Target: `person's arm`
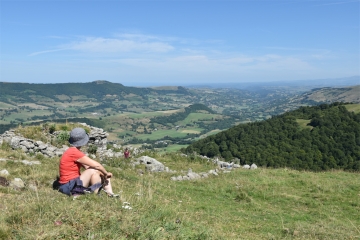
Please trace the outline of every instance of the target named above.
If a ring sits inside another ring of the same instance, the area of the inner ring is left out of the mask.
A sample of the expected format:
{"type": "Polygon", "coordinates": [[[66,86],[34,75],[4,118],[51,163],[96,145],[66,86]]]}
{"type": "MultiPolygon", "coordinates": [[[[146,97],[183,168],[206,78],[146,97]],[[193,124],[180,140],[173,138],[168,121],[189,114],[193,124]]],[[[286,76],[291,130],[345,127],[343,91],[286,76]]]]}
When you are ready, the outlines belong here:
{"type": "Polygon", "coordinates": [[[94,160],[93,160],[87,156],[83,156],[83,157],[77,160],[77,162],[81,163],[86,169],[91,168],[95,169],[101,172],[106,178],[110,178],[112,177],[112,173],[106,171],[106,170],[101,164],[94,160]]]}

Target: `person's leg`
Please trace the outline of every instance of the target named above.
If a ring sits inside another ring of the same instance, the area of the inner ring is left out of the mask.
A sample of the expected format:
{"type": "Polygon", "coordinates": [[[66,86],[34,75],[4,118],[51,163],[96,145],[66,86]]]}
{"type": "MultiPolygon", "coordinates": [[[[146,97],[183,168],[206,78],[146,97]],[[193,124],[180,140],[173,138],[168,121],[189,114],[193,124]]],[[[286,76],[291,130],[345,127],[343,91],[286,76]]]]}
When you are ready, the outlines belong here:
{"type": "Polygon", "coordinates": [[[97,170],[93,169],[87,169],[81,173],[80,179],[82,182],[84,187],[88,187],[96,183],[101,183],[101,179],[100,174],[97,170]]]}
{"type": "Polygon", "coordinates": [[[105,184],[104,189],[108,194],[113,194],[113,192],[110,179],[105,180],[107,181],[107,184],[105,184]]]}

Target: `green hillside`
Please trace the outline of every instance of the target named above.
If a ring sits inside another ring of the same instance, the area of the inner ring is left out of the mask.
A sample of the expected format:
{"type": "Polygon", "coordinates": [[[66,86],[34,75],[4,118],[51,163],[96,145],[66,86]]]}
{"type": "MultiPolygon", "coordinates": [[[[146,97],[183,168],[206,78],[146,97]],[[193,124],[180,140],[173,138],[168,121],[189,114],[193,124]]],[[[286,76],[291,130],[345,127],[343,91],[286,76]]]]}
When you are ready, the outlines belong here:
{"type": "MultiPolygon", "coordinates": [[[[323,105],[311,107],[301,107],[297,110],[273,117],[268,120],[235,126],[227,130],[203,139],[193,143],[183,151],[189,153],[195,152],[210,157],[219,156],[229,160],[235,158],[239,158],[242,164],[249,163],[247,164],[255,163],[261,166],[270,167],[290,167],[296,169],[304,169],[317,171],[331,169],[360,170],[360,113],[350,112],[342,103],[335,103],[330,105],[323,104],[323,105]]],[[[357,109],[352,106],[351,109],[357,109]]]]}

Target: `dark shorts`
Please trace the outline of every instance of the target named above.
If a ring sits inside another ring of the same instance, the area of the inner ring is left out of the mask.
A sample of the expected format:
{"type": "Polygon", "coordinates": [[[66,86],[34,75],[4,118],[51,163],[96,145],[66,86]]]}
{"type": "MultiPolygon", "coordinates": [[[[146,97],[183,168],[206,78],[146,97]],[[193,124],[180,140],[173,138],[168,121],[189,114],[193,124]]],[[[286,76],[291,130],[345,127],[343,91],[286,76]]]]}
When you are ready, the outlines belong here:
{"type": "Polygon", "coordinates": [[[97,183],[89,187],[84,187],[81,179],[79,178],[81,177],[76,177],[78,178],[73,179],[66,183],[61,185],[58,190],[62,193],[63,193],[70,196],[73,195],[80,195],[85,193],[85,191],[92,192],[101,187],[102,187],[102,184],[101,183],[97,183]]]}

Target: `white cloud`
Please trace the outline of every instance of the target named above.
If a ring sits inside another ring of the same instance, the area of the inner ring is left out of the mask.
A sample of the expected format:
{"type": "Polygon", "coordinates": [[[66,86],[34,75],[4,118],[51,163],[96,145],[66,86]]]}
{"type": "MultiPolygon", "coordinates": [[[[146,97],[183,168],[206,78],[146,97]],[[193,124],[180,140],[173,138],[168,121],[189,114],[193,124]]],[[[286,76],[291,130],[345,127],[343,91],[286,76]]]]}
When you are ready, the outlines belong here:
{"type": "Polygon", "coordinates": [[[119,38],[88,37],[82,38],[80,40],[58,46],[53,49],[35,52],[30,54],[30,56],[68,50],[89,53],[102,53],[107,54],[111,53],[134,52],[157,53],[165,53],[173,50],[175,48],[167,42],[159,41],[153,41],[157,40],[156,37],[141,35],[136,35],[126,34],[119,38]]]}
{"type": "Polygon", "coordinates": [[[123,39],[99,38],[93,38],[89,37],[82,41],[72,43],[68,45],[68,49],[77,50],[87,52],[100,52],[105,53],[128,52],[139,51],[150,52],[166,52],[170,51],[174,49],[171,45],[161,42],[152,42],[138,41],[123,39]]]}

